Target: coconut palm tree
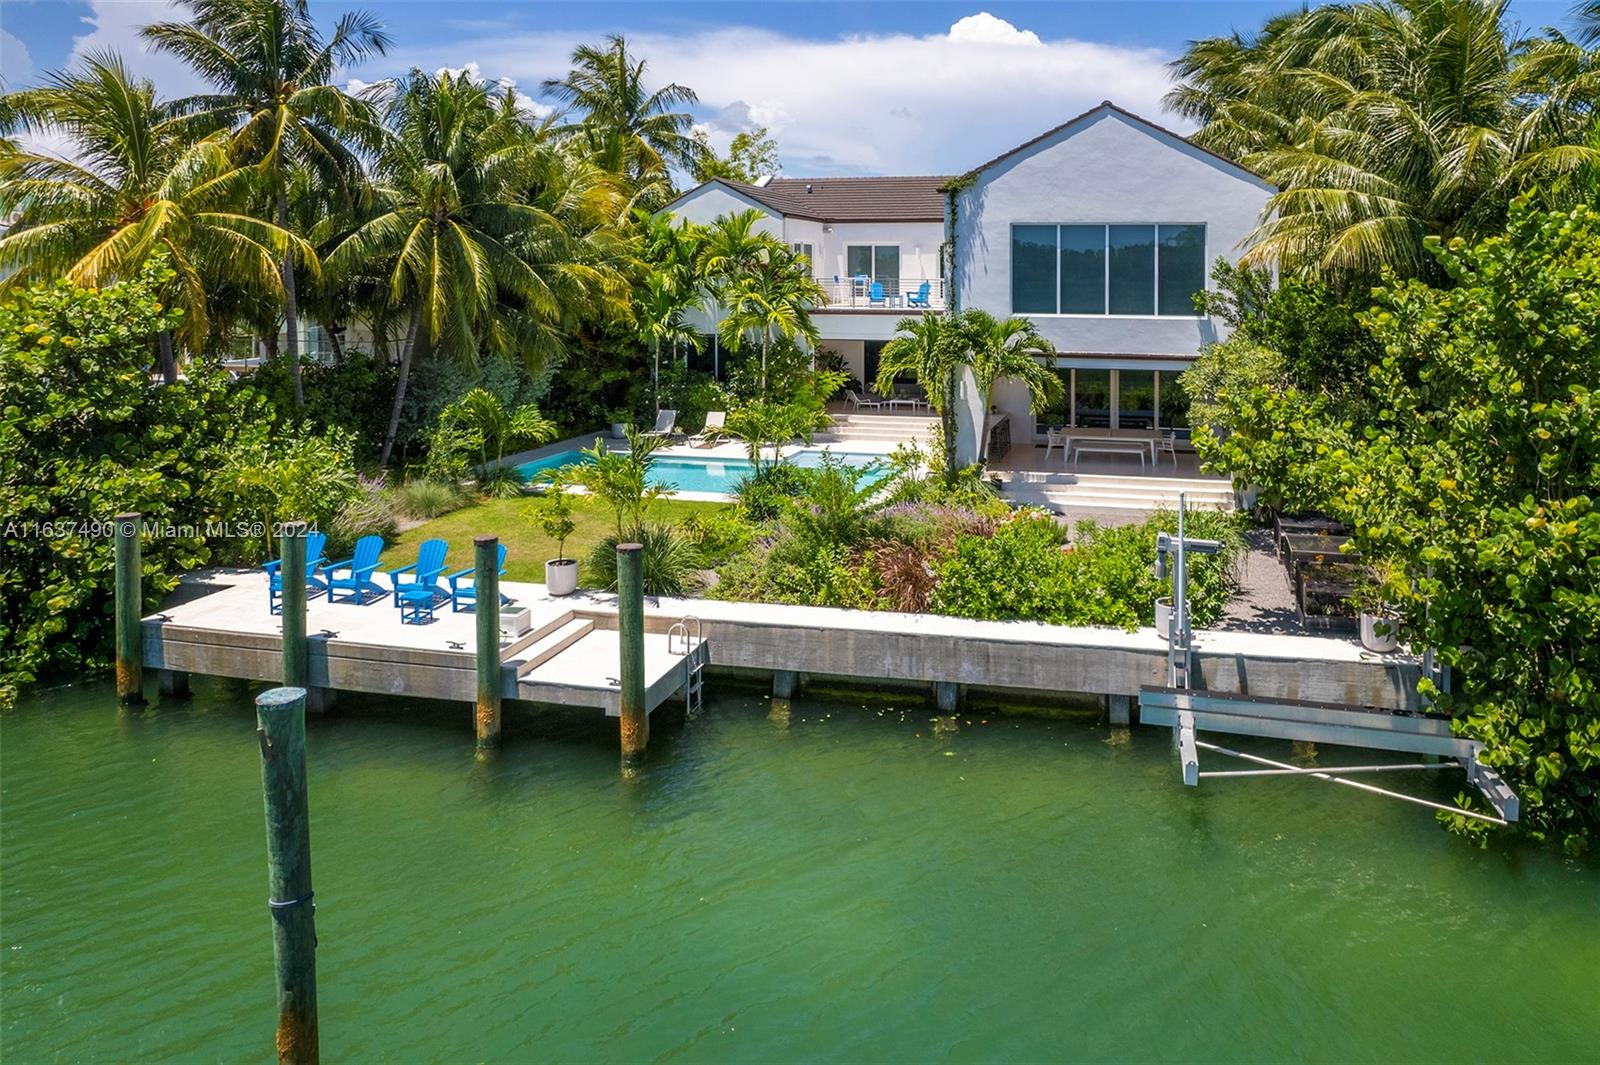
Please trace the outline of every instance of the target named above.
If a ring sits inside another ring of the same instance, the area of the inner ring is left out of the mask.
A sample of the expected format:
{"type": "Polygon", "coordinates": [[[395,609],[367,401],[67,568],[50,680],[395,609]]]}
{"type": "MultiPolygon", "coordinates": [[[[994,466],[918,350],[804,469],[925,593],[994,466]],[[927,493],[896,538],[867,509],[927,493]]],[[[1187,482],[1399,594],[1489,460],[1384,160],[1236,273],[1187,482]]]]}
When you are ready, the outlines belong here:
{"type": "Polygon", "coordinates": [[[595,188],[573,184],[578,178],[595,176],[532,136],[525,122],[495,104],[496,93],[464,73],[431,75],[415,69],[391,92],[385,115],[392,134],[377,165],[377,211],[334,247],[327,264],[336,278],[383,272],[388,309],[404,311],[409,322],[401,352],[399,378],[380,460],[389,463],[417,344],[475,366],[482,351],[532,362],[555,355],[569,325],[579,316],[614,311],[625,301],[626,283],[607,258],[613,247],[607,228],[584,211],[613,201],[595,188]]]}
{"type": "Polygon", "coordinates": [[[972,366],[972,348],[952,318],[929,312],[917,317],[902,318],[897,324],[895,336],[880,351],[877,377],[872,387],[881,394],[890,394],[898,377],[912,374],[924,388],[930,405],[940,416],[946,483],[954,483],[956,472],[956,442],[955,401],[958,375],[962,368],[972,366]]]}
{"type": "Polygon", "coordinates": [[[228,133],[216,132],[192,142],[157,97],[151,81],[133,78],[116,54],[89,55],[78,72],[51,74],[44,85],[5,96],[5,112],[18,129],[63,134],[71,145],[74,161],[26,150],[0,153],[0,215],[13,217],[8,235],[0,243],[0,272],[12,267],[0,289],[63,277],[83,286],[103,286],[134,275],[153,252],[162,251],[175,274],[169,299],[184,310],[181,333],[159,337],[161,369],[168,383],[177,381],[177,344],[193,356],[202,353],[213,324],[212,290],[222,285],[275,302],[283,296],[277,263],[287,257],[316,270],[317,260],[309,245],[285,230],[238,209],[253,193],[259,175],[237,167],[228,133]]]}
{"type": "Polygon", "coordinates": [[[572,67],[564,77],[543,82],[544,93],[559,101],[576,120],[557,129],[586,137],[592,152],[614,173],[623,174],[638,182],[665,176],[669,164],[691,170],[706,150],[691,134],[693,115],[679,109],[699,103],[695,92],[674,82],[652,92],[645,87],[646,62],[629,56],[626,41],[620,34],[607,35],[605,46],[581,45],[571,55],[572,67]]]}
{"type": "Polygon", "coordinates": [[[1556,79],[1555,44],[1542,50],[1507,18],[1505,0],[1396,0],[1322,6],[1270,20],[1256,37],[1235,36],[1195,42],[1173,68],[1182,81],[1167,98],[1170,106],[1203,124],[1194,141],[1238,160],[1277,185],[1244,256],[1246,263],[1309,272],[1370,276],[1386,266],[1409,274],[1432,269],[1421,238],[1471,236],[1500,227],[1507,204],[1519,191],[1597,162],[1586,136],[1600,92],[1578,72],[1556,79]]]}
{"type": "MultiPolygon", "coordinates": [[[[156,48],[181,58],[216,89],[213,93],[186,98],[177,105],[202,128],[230,128],[242,157],[267,172],[276,225],[288,229],[289,170],[296,165],[314,171],[325,185],[346,190],[360,181],[360,164],[348,141],[352,135],[372,141],[371,109],[330,83],[336,69],[384,52],[390,40],[371,14],[350,11],[336,20],[332,33],[324,40],[303,0],[183,0],[192,18],[187,22],[161,22],[145,27],[140,34],[156,48]]],[[[298,308],[293,262],[286,256],[280,262],[287,350],[296,406],[303,403],[299,361],[298,308]]]]}
{"type": "MultiPolygon", "coordinates": [[[[1002,379],[1013,379],[1022,383],[1030,392],[1030,408],[1037,413],[1064,391],[1060,379],[1051,370],[1055,349],[1030,320],[1017,317],[998,318],[977,308],[961,312],[952,323],[968,353],[983,412],[992,410],[995,385],[1002,379]]],[[[980,458],[987,458],[987,434],[979,441],[980,458]]]]}

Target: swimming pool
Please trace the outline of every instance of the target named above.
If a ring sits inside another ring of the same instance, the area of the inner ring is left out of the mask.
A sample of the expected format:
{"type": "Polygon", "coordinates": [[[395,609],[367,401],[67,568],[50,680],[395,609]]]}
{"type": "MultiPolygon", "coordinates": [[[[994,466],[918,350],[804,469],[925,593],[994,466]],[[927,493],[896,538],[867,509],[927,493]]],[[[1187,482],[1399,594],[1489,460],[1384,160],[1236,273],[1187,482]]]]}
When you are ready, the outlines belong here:
{"type": "MultiPolygon", "coordinates": [[[[737,483],[752,471],[752,464],[745,458],[694,457],[679,455],[658,455],[651,460],[650,483],[681,492],[732,495],[737,483]]],[[[830,454],[850,466],[862,468],[884,460],[884,456],[832,451],[826,448],[806,448],[790,455],[787,461],[803,468],[819,468],[825,455],[830,454]]],[[[545,472],[592,461],[584,452],[570,449],[516,466],[517,474],[526,482],[534,481],[545,472]]],[[[868,483],[881,478],[886,470],[872,474],[868,483]]]]}

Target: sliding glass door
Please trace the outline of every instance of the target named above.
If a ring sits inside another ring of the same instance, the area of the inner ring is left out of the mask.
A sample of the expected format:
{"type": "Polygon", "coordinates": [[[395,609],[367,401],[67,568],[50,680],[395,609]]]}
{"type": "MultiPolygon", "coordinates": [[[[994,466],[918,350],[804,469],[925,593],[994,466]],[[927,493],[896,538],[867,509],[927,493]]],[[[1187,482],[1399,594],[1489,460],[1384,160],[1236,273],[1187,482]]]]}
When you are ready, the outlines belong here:
{"type": "Polygon", "coordinates": [[[1085,428],[1151,429],[1184,428],[1188,426],[1188,400],[1178,383],[1179,371],[1121,370],[1076,368],[1056,371],[1064,387],[1064,396],[1035,417],[1040,435],[1045,428],[1064,425],[1085,428]]]}

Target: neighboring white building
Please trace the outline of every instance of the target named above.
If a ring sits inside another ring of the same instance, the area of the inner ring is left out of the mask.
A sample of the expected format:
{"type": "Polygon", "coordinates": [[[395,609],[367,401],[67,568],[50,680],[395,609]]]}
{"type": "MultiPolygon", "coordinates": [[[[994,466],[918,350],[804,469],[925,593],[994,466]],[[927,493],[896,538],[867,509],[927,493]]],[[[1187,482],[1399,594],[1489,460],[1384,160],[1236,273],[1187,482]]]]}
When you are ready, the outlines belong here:
{"type": "Polygon", "coordinates": [[[961,176],[777,179],[753,186],[713,180],[688,191],[666,209],[702,223],[734,211],[754,209],[764,214],[763,228],[809,254],[830,301],[813,315],[827,346],[840,352],[859,379],[871,380],[878,351],[928,282],[929,312],[971,308],[1030,318],[1056,347],[1066,400],[1035,418],[1020,387],[999,387],[995,407],[1011,416],[1012,440],[1026,441],[1053,424],[1147,427],[1188,424],[1171,382],[1226,326],[1195,311],[1192,294],[1208,285],[1211,266],[1220,257],[1236,262],[1245,238],[1261,218],[1274,187],[1251,172],[1107,101],[961,176]]]}

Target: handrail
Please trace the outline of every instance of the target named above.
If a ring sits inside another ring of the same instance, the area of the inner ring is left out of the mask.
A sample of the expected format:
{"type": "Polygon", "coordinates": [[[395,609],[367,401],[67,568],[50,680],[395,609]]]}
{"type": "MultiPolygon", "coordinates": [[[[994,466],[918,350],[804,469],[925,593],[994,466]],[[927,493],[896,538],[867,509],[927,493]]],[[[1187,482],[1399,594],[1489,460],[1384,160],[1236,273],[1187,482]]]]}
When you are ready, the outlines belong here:
{"type": "Polygon", "coordinates": [[[907,276],[875,278],[863,275],[850,276],[841,274],[815,277],[825,294],[823,308],[828,309],[851,308],[869,310],[895,310],[903,312],[914,312],[920,310],[942,310],[946,307],[944,278],[927,278],[907,276]],[[922,291],[922,285],[928,285],[925,302],[922,291]]]}

